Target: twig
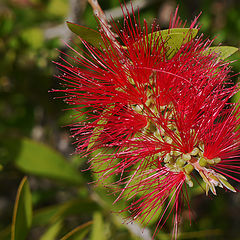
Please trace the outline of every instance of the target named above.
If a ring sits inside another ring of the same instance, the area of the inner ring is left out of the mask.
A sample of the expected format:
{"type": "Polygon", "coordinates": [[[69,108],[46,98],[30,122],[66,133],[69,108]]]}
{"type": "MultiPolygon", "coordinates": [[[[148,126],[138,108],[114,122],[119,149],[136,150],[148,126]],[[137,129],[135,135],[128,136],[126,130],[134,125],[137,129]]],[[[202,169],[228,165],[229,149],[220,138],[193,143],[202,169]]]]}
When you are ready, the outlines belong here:
{"type": "Polygon", "coordinates": [[[116,40],[117,35],[111,31],[111,25],[109,25],[107,18],[104,12],[100,6],[97,0],[88,0],[88,1],[92,8],[94,13],[99,20],[100,24],[102,29],[113,42],[117,45],[119,44],[117,43],[116,40]]]}

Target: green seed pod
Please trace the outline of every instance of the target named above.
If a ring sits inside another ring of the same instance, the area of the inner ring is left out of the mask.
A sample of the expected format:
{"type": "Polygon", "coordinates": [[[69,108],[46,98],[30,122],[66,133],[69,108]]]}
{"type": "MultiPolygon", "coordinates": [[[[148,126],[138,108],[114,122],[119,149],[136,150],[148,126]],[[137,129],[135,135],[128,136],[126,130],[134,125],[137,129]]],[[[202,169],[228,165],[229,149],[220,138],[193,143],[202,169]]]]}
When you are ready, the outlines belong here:
{"type": "Polygon", "coordinates": [[[184,172],[185,170],[186,174],[190,174],[194,169],[193,165],[189,164],[187,164],[184,168],[184,172]]]}
{"type": "Polygon", "coordinates": [[[183,167],[185,165],[186,161],[180,157],[178,158],[177,158],[176,162],[176,166],[181,167],[183,167]]]}
{"type": "Polygon", "coordinates": [[[203,157],[201,157],[198,162],[201,167],[205,167],[207,164],[207,162],[205,158],[203,157]]]}

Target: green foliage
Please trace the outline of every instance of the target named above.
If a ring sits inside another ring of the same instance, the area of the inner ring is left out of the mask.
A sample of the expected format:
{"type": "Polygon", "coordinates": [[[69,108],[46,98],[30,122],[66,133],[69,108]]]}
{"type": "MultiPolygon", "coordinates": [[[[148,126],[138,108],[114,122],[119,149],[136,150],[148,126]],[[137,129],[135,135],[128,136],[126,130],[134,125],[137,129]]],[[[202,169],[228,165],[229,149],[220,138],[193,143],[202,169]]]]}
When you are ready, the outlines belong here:
{"type": "Polygon", "coordinates": [[[92,231],[90,236],[90,240],[97,240],[99,239],[106,240],[106,237],[104,231],[105,227],[104,229],[104,224],[101,213],[99,212],[95,212],[93,216],[93,224],[92,231]]]}
{"type": "Polygon", "coordinates": [[[215,47],[211,47],[205,52],[203,53],[206,54],[215,53],[217,54],[219,59],[222,60],[223,60],[229,57],[239,50],[238,48],[230,46],[219,46],[215,47]]]}
{"type": "Polygon", "coordinates": [[[156,32],[152,33],[154,34],[149,34],[149,39],[154,38],[152,39],[157,39],[158,36],[159,38],[159,44],[164,43],[164,47],[167,49],[166,54],[167,59],[171,59],[178,51],[183,44],[186,43],[192,39],[197,35],[198,31],[198,29],[182,28],[175,28],[167,30],[163,30],[156,32]]]}
{"type": "Polygon", "coordinates": [[[20,240],[25,239],[31,227],[32,221],[32,208],[31,195],[28,182],[26,176],[21,182],[19,186],[17,194],[14,208],[12,224],[11,235],[11,240],[20,240]]]}
{"type": "Polygon", "coordinates": [[[94,30],[87,27],[81,26],[80,25],[69,22],[67,22],[67,25],[71,31],[79,36],[80,36],[80,38],[86,41],[94,46],[99,48],[100,46],[104,48],[105,46],[105,44],[101,37],[100,33],[99,32],[94,30]]]}
{"type": "Polygon", "coordinates": [[[79,184],[83,181],[79,172],[74,168],[57,152],[45,145],[37,142],[35,142],[29,139],[23,139],[21,142],[21,149],[18,156],[16,157],[15,162],[16,166],[23,171],[27,173],[34,174],[39,176],[52,178],[64,181],[75,184],[79,184]]]}
{"type": "Polygon", "coordinates": [[[62,220],[57,220],[59,221],[54,222],[41,237],[40,240],[52,240],[56,239],[59,233],[63,226],[62,220]]]}
{"type": "Polygon", "coordinates": [[[67,234],[60,239],[61,240],[71,240],[69,239],[76,240],[80,240],[84,239],[84,238],[89,231],[89,227],[92,225],[92,221],[90,221],[86,223],[79,226],[75,228],[67,234]]]}

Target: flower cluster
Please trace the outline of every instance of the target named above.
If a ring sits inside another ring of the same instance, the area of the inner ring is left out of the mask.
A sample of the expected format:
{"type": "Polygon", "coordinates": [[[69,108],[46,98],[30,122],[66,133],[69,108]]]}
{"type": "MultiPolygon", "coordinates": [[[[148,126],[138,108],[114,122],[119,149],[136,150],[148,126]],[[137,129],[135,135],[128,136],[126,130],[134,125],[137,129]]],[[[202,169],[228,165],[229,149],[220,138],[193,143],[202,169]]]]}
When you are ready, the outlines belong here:
{"type": "Polygon", "coordinates": [[[210,191],[216,196],[218,187],[235,192],[235,188],[230,184],[229,180],[239,181],[238,176],[240,168],[240,163],[239,159],[240,131],[238,127],[240,122],[240,111],[237,105],[230,102],[230,98],[238,91],[237,86],[232,83],[229,76],[230,71],[229,62],[224,60],[226,49],[222,47],[211,47],[212,41],[197,35],[199,29],[194,20],[189,28],[181,28],[181,23],[176,13],[172,19],[169,29],[160,31],[159,27],[154,23],[149,31],[146,21],[141,28],[138,18],[128,12],[124,17],[124,28],[119,27],[115,22],[111,27],[111,32],[108,26],[99,30],[103,44],[96,47],[81,39],[86,50],[76,51],[77,56],[73,59],[75,63],[57,63],[63,74],[59,76],[65,89],[54,91],[65,93],[64,99],[77,113],[76,121],[72,126],[72,135],[76,140],[76,152],[85,155],[93,156],[90,160],[90,165],[101,174],[101,179],[106,179],[112,176],[119,178],[114,184],[121,189],[117,200],[123,198],[130,202],[126,210],[131,212],[132,219],[143,221],[159,214],[158,226],[163,224],[172,212],[175,234],[179,221],[179,213],[184,202],[188,204],[188,192],[201,178],[205,186],[206,195],[210,191]],[[86,113],[84,120],[77,120],[86,113]],[[111,36],[112,31],[116,33],[111,36]]]}

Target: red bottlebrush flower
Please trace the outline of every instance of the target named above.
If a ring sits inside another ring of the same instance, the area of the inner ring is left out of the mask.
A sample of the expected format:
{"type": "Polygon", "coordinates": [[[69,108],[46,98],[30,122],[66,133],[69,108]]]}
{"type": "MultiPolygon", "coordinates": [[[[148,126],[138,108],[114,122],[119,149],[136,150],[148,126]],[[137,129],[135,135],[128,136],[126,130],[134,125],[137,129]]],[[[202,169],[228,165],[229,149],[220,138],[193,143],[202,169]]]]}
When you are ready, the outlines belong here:
{"type": "Polygon", "coordinates": [[[155,24],[148,33],[147,22],[142,29],[137,18],[128,12],[124,17],[124,26],[121,30],[114,21],[111,27],[118,37],[114,36],[108,26],[101,29],[100,33],[105,46],[95,47],[83,40],[82,41],[87,51],[83,54],[74,50],[77,56],[73,59],[75,63],[57,63],[63,74],[59,77],[63,82],[64,89],[54,91],[65,93],[64,99],[80,116],[86,114],[87,118],[72,125],[72,133],[76,140],[76,153],[87,155],[98,149],[98,154],[89,161],[93,166],[101,166],[102,179],[115,175],[120,177],[115,184],[122,187],[118,199],[124,198],[131,203],[126,210],[130,210],[133,219],[143,220],[160,212],[160,216],[157,226],[164,223],[170,214],[174,211],[174,233],[176,237],[177,228],[182,203],[188,202],[187,192],[193,185],[192,179],[200,177],[205,182],[207,195],[209,190],[215,195],[217,186],[236,192],[235,188],[228,182],[227,178],[238,181],[240,166],[239,155],[240,131],[238,127],[240,120],[240,111],[238,106],[228,101],[236,93],[237,88],[230,80],[229,74],[230,70],[228,62],[222,60],[221,48],[211,48],[211,40],[204,40],[202,36],[196,37],[198,30],[195,20],[189,28],[178,28],[181,24],[176,12],[168,30],[161,31],[155,24]]]}

